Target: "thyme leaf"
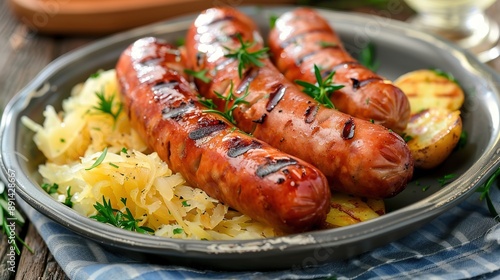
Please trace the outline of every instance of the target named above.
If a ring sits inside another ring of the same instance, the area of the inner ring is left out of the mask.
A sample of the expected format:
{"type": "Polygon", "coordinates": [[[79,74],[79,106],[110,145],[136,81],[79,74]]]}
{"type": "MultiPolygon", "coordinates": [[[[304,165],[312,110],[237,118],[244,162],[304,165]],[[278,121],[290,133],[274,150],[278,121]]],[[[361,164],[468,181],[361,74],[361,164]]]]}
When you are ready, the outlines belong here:
{"type": "Polygon", "coordinates": [[[102,163],[105,158],[107,153],[107,149],[109,148],[105,147],[103,151],[100,156],[99,156],[91,167],[84,169],[86,170],[90,170],[98,166],[102,163]]]}
{"type": "Polygon", "coordinates": [[[260,60],[267,57],[267,53],[268,49],[267,47],[262,48],[253,52],[250,52],[249,49],[253,47],[257,42],[244,42],[241,34],[237,34],[236,36],[241,45],[240,48],[234,49],[234,50],[227,47],[223,47],[229,52],[224,57],[232,58],[236,59],[239,63],[238,64],[238,73],[240,78],[242,78],[243,70],[253,65],[254,66],[261,67],[265,64],[260,60]]]}
{"type": "Polygon", "coordinates": [[[320,69],[317,65],[314,65],[314,72],[316,77],[317,83],[313,84],[305,81],[298,80],[294,81],[299,85],[303,87],[303,92],[307,94],[313,98],[321,104],[328,108],[336,108],[330,99],[331,95],[334,91],[338,90],[344,87],[343,85],[338,85],[333,83],[333,76],[335,75],[335,71],[330,72],[328,76],[323,80],[320,69]]]}
{"type": "Polygon", "coordinates": [[[236,122],[233,115],[233,111],[241,104],[249,104],[245,99],[249,93],[247,88],[244,94],[237,98],[234,94],[234,86],[231,80],[229,92],[227,96],[225,96],[217,92],[213,92],[218,98],[224,100],[224,107],[222,111],[218,110],[216,105],[211,99],[199,100],[202,104],[206,104],[212,107],[207,106],[208,109],[204,110],[204,112],[217,114],[227,119],[230,123],[236,124],[236,122]]]}
{"type": "Polygon", "coordinates": [[[118,102],[118,109],[115,111],[113,111],[113,107],[115,106],[114,101],[115,96],[114,94],[107,98],[105,97],[104,90],[99,92],[95,92],[95,93],[98,98],[98,104],[97,106],[93,106],[92,108],[102,113],[110,115],[113,119],[116,124],[116,122],[123,108],[123,104],[120,102],[118,102]]]}
{"type": "Polygon", "coordinates": [[[189,75],[193,76],[193,77],[198,79],[204,82],[204,83],[208,83],[212,80],[207,76],[208,69],[204,69],[199,71],[195,71],[190,69],[185,69],[184,72],[189,75]]]}
{"type": "Polygon", "coordinates": [[[112,208],[109,198],[107,201],[103,195],[102,199],[103,203],[96,202],[96,204],[94,204],[94,208],[97,210],[97,214],[89,217],[103,223],[106,223],[116,227],[121,228],[126,230],[135,231],[139,233],[152,233],[155,231],[148,227],[143,226],[139,226],[138,223],[143,220],[134,218],[130,210],[126,205],[126,198],[120,198],[121,202],[125,205],[125,212],[121,212],[120,210],[112,208]]]}

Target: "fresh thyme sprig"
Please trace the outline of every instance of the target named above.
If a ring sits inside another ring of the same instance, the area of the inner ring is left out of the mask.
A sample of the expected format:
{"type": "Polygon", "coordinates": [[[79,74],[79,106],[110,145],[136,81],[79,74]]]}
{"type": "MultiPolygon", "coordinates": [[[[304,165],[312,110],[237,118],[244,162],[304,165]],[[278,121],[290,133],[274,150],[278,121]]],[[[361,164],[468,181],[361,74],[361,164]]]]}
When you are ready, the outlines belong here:
{"type": "MultiPolygon", "coordinates": [[[[487,206],[491,215],[495,218],[496,221],[500,223],[500,215],[498,211],[496,209],[490,196],[490,190],[494,183],[500,175],[500,168],[498,168],[488,180],[476,190],[476,191],[480,193],[480,199],[482,200],[486,200],[487,206]]],[[[497,181],[497,186],[500,191],[500,182],[497,181]]]]}
{"type": "Polygon", "coordinates": [[[190,69],[185,69],[184,72],[189,75],[193,76],[193,77],[198,79],[204,82],[204,83],[208,83],[212,80],[207,76],[208,69],[204,69],[199,71],[195,71],[190,69]]]}
{"type": "Polygon", "coordinates": [[[245,99],[249,93],[247,88],[244,94],[235,99],[233,82],[231,80],[229,92],[227,96],[225,96],[217,92],[213,92],[218,98],[225,101],[223,111],[217,110],[217,107],[211,99],[199,99],[199,102],[208,108],[203,112],[215,113],[220,115],[227,119],[230,123],[236,124],[236,122],[233,115],[233,111],[241,104],[249,104],[245,99]]]}
{"type": "Polygon", "coordinates": [[[259,67],[262,67],[264,64],[260,59],[266,58],[268,49],[269,48],[265,47],[253,52],[250,52],[249,49],[253,47],[257,42],[244,42],[241,34],[237,34],[236,36],[239,41],[241,45],[240,48],[234,49],[234,50],[227,47],[223,47],[229,52],[224,57],[233,58],[239,61],[238,68],[238,72],[240,79],[243,74],[243,70],[252,65],[259,67]]]}
{"type": "Polygon", "coordinates": [[[316,77],[317,83],[313,84],[305,81],[297,80],[295,82],[304,88],[303,92],[307,94],[323,105],[328,108],[336,108],[330,99],[331,95],[334,91],[338,90],[344,87],[343,85],[338,85],[333,83],[333,76],[335,75],[335,71],[333,71],[323,80],[320,69],[317,65],[314,65],[314,72],[316,77]]]}
{"type": "Polygon", "coordinates": [[[142,220],[134,218],[130,210],[126,205],[126,198],[121,198],[120,201],[124,204],[125,208],[125,213],[117,209],[112,208],[110,200],[106,201],[105,197],[103,195],[102,199],[103,203],[95,202],[94,207],[98,213],[89,217],[103,223],[107,223],[113,226],[127,230],[134,231],[141,233],[152,233],[155,231],[148,227],[137,225],[142,220]]]}
{"type": "Polygon", "coordinates": [[[102,113],[110,115],[113,119],[116,124],[116,122],[123,108],[123,104],[120,102],[118,102],[118,109],[115,111],[113,111],[113,107],[115,106],[114,102],[115,94],[111,95],[108,99],[105,95],[104,90],[100,92],[95,92],[95,93],[99,100],[98,99],[98,104],[97,106],[93,106],[92,108],[102,113]]]}

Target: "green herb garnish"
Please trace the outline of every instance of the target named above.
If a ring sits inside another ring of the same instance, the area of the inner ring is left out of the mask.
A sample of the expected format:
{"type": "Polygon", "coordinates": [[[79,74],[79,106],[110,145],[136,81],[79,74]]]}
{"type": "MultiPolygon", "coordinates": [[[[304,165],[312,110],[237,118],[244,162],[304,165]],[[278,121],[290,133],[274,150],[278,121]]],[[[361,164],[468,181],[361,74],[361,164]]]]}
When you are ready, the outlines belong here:
{"type": "Polygon", "coordinates": [[[317,65],[314,65],[314,72],[316,77],[317,83],[313,84],[305,81],[298,80],[294,81],[299,85],[303,87],[303,92],[307,94],[323,105],[328,108],[336,108],[330,99],[331,95],[334,91],[338,90],[344,87],[343,85],[338,85],[333,83],[333,76],[335,75],[335,71],[330,72],[330,74],[323,80],[320,69],[317,65]]]}
{"type": "Polygon", "coordinates": [[[430,70],[434,72],[437,75],[445,78],[449,80],[458,85],[458,81],[456,79],[451,73],[443,71],[443,70],[436,68],[431,68],[430,70]]]}
{"type": "Polygon", "coordinates": [[[252,65],[259,67],[261,67],[265,64],[259,59],[267,58],[267,54],[268,48],[264,47],[254,52],[250,52],[249,49],[253,47],[257,42],[244,42],[241,34],[237,34],[236,36],[239,41],[241,45],[240,48],[232,50],[231,48],[224,47],[229,53],[226,54],[225,57],[237,59],[239,63],[238,66],[238,73],[240,78],[242,78],[243,70],[252,65]]]}
{"type": "Polygon", "coordinates": [[[360,63],[369,69],[374,72],[378,69],[380,64],[376,59],[376,49],[375,45],[371,42],[370,42],[362,49],[360,54],[359,61],[360,63]]]}
{"type": "Polygon", "coordinates": [[[338,45],[338,44],[333,42],[319,41],[318,44],[323,48],[333,47],[337,47],[338,45]]]}
{"type": "MultiPolygon", "coordinates": [[[[18,241],[20,243],[32,253],[35,251],[27,245],[24,240],[19,237],[16,232],[11,230],[14,222],[16,226],[23,227],[25,221],[23,217],[19,211],[11,206],[9,206],[9,202],[15,199],[15,194],[10,192],[3,188],[0,194],[0,227],[3,234],[9,239],[8,243],[13,247],[17,255],[20,255],[21,251],[18,245],[18,241]]],[[[0,185],[1,183],[4,188],[3,182],[0,181],[0,185]]]]}
{"type": "Polygon", "coordinates": [[[71,190],[71,186],[68,186],[66,190],[66,197],[64,202],[62,203],[71,208],[73,207],[73,202],[71,201],[72,197],[71,190]]]}
{"type": "Polygon", "coordinates": [[[233,116],[233,111],[241,104],[249,104],[245,99],[249,93],[247,88],[244,94],[237,98],[236,99],[233,90],[233,83],[231,80],[229,92],[227,96],[224,96],[217,92],[213,92],[217,97],[225,101],[223,111],[219,111],[215,105],[212,100],[208,99],[202,100],[198,100],[203,104],[211,105],[212,103],[215,107],[211,108],[207,106],[209,109],[204,110],[204,112],[215,113],[220,115],[227,119],[230,123],[237,124],[233,116]]]}
{"type": "Polygon", "coordinates": [[[204,83],[208,83],[212,80],[210,78],[206,76],[208,69],[204,69],[199,71],[195,71],[190,69],[185,69],[184,72],[189,75],[193,76],[193,77],[198,79],[204,82],[204,83]]]}
{"type": "Polygon", "coordinates": [[[121,152],[127,154],[128,153],[128,149],[126,147],[122,147],[121,152]]]}
{"type": "Polygon", "coordinates": [[[119,168],[119,166],[115,164],[110,162],[109,165],[115,168],[119,168]]]}
{"type": "Polygon", "coordinates": [[[103,151],[100,156],[99,156],[91,167],[84,169],[86,170],[90,170],[98,166],[102,163],[105,158],[107,153],[107,149],[109,148],[105,147],[103,151]]]}
{"type": "Polygon", "coordinates": [[[184,232],[182,228],[177,228],[173,229],[173,234],[180,234],[184,232]]]}
{"type": "Polygon", "coordinates": [[[117,209],[112,208],[110,200],[106,201],[105,197],[103,195],[102,199],[103,203],[96,202],[93,207],[99,212],[95,215],[89,217],[100,222],[109,224],[116,227],[121,228],[126,230],[135,231],[139,233],[152,233],[155,231],[148,227],[143,226],[139,226],[138,223],[143,220],[134,218],[130,210],[126,205],[126,198],[120,198],[121,202],[124,204],[125,208],[125,213],[124,213],[117,209]]]}
{"type": "Polygon", "coordinates": [[[57,192],[59,185],[55,183],[51,185],[52,184],[44,183],[41,186],[43,190],[49,194],[53,194],[57,192]]]}
{"type": "MultiPolygon", "coordinates": [[[[493,184],[497,179],[500,175],[500,168],[498,168],[495,172],[484,184],[479,187],[479,188],[475,191],[480,193],[480,200],[486,200],[487,206],[491,215],[494,217],[495,221],[500,222],[500,216],[494,205],[492,200],[490,196],[490,191],[493,184]]],[[[500,184],[498,181],[497,183],[497,187],[500,191],[500,184]]]]}
{"type": "Polygon", "coordinates": [[[277,20],[278,18],[278,16],[276,15],[271,15],[269,19],[269,21],[270,29],[274,28],[277,20]]]}
{"type": "Polygon", "coordinates": [[[438,179],[438,182],[440,185],[442,187],[451,182],[451,180],[455,178],[456,176],[456,174],[448,174],[442,177],[443,178],[438,179]]]}
{"type": "Polygon", "coordinates": [[[123,108],[123,104],[119,102],[118,103],[118,108],[115,112],[113,111],[115,95],[112,95],[108,98],[107,99],[103,91],[95,93],[99,100],[97,106],[93,106],[94,109],[101,112],[102,113],[110,115],[116,123],[117,119],[123,108]]]}
{"type": "Polygon", "coordinates": [[[184,200],[183,202],[182,200],[182,205],[183,207],[187,207],[191,206],[188,202],[184,200]]]}

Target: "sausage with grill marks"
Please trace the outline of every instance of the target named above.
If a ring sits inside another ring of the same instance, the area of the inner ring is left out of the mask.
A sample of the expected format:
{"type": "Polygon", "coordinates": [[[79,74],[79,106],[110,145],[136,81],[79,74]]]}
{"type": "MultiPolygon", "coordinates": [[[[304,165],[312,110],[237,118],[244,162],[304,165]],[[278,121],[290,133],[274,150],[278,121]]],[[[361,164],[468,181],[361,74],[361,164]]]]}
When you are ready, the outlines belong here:
{"type": "Polygon", "coordinates": [[[355,117],[370,120],[393,130],[398,133],[402,133],[406,127],[410,117],[410,105],[407,97],[400,89],[387,80],[362,65],[345,50],[339,37],[324,18],[314,10],[309,8],[298,8],[280,16],[276,21],[269,35],[269,45],[275,65],[291,81],[302,80],[313,84],[317,83],[313,69],[315,64],[319,67],[324,77],[328,76],[331,72],[335,72],[333,80],[336,84],[343,85],[342,89],[336,91],[331,95],[331,99],[336,108],[355,117]]]}
{"type": "Polygon", "coordinates": [[[322,224],[329,209],[330,191],[324,175],[313,166],[297,158],[284,153],[240,131],[217,114],[206,112],[204,108],[198,101],[196,92],[182,75],[179,51],[173,47],[154,38],[149,37],[138,40],[123,52],[116,66],[117,75],[124,105],[127,110],[133,126],[147,143],[174,172],[180,172],[191,185],[204,190],[211,196],[257,220],[264,222],[284,232],[299,232],[314,228],[322,224]]]}
{"type": "Polygon", "coordinates": [[[212,8],[201,13],[189,29],[186,39],[186,54],[188,66],[196,71],[205,70],[211,81],[206,83],[200,80],[196,80],[202,95],[215,101],[219,107],[224,106],[224,101],[216,96],[215,92],[227,95],[232,85],[236,98],[248,93],[245,99],[249,104],[240,104],[234,112],[234,117],[239,128],[283,151],[296,156],[318,167],[326,176],[333,190],[366,197],[379,198],[391,197],[403,190],[413,173],[413,161],[407,145],[399,135],[379,125],[347,115],[336,110],[326,108],[302,92],[282,75],[268,59],[261,59],[263,67],[247,66],[241,78],[238,72],[238,61],[226,56],[229,50],[241,48],[240,37],[244,42],[255,43],[248,51],[253,52],[263,48],[262,40],[254,23],[244,14],[232,8],[212,8]]]}

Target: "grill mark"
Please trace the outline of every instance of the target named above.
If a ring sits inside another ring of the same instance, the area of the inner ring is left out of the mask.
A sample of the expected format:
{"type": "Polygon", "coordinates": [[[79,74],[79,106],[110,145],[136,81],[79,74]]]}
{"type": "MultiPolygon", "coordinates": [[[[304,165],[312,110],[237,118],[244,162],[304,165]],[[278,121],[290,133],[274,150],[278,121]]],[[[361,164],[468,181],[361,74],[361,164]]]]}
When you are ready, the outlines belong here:
{"type": "Polygon", "coordinates": [[[259,119],[253,120],[251,121],[258,124],[260,124],[264,123],[264,122],[267,116],[267,114],[263,114],[259,119]]]}
{"type": "Polygon", "coordinates": [[[188,136],[190,140],[198,140],[206,137],[215,132],[220,131],[226,129],[227,125],[226,123],[220,120],[217,120],[209,122],[203,123],[206,121],[201,121],[200,125],[202,125],[200,127],[190,132],[188,136]]]}
{"type": "Polygon", "coordinates": [[[272,160],[268,159],[268,162],[264,164],[259,166],[256,171],[256,175],[260,178],[263,178],[269,175],[277,172],[281,169],[287,166],[297,164],[296,160],[289,158],[285,158],[287,159],[278,159],[272,160]]]}
{"type": "Polygon", "coordinates": [[[183,101],[177,106],[165,107],[162,111],[162,115],[163,119],[167,119],[169,118],[178,121],[182,118],[183,115],[190,111],[194,109],[194,104],[193,100],[190,100],[189,103],[183,101]]]}
{"type": "Polygon", "coordinates": [[[300,66],[304,61],[318,53],[319,53],[326,49],[338,49],[338,47],[334,46],[325,46],[320,49],[314,50],[310,52],[305,54],[301,57],[295,60],[295,64],[298,66],[300,66]]]}
{"type": "Polygon", "coordinates": [[[355,124],[353,118],[349,118],[344,124],[344,125],[342,133],[342,138],[345,140],[351,139],[354,137],[355,129],[355,124]]]}
{"type": "Polygon", "coordinates": [[[154,97],[155,101],[159,101],[161,99],[166,98],[169,94],[168,90],[175,89],[179,84],[179,82],[175,81],[162,81],[157,83],[151,88],[154,94],[154,97]]]}
{"type": "Polygon", "coordinates": [[[271,112],[277,105],[283,97],[285,93],[286,89],[287,88],[282,85],[284,84],[279,84],[274,91],[270,93],[268,102],[266,106],[266,110],[269,112],[271,112]]]}
{"type": "Polygon", "coordinates": [[[311,105],[313,106],[308,106],[304,115],[305,117],[305,123],[309,123],[308,124],[313,122],[319,109],[319,106],[315,105],[311,105]]]}
{"type": "Polygon", "coordinates": [[[288,46],[296,42],[300,38],[312,33],[326,33],[330,32],[326,29],[316,29],[312,30],[307,30],[301,33],[294,34],[292,37],[288,38],[284,41],[280,43],[280,47],[283,49],[284,49],[288,46]]]}
{"type": "MultiPolygon", "coordinates": [[[[382,81],[383,79],[379,77],[372,77],[374,78],[369,78],[361,81],[357,80],[358,83],[357,88],[354,88],[354,80],[353,83],[353,89],[355,89],[355,90],[365,86],[373,82],[382,81]]],[[[351,80],[353,80],[352,77],[351,80]]]]}
{"type": "Polygon", "coordinates": [[[226,16],[218,18],[216,18],[212,21],[208,23],[207,23],[204,25],[208,26],[225,21],[231,21],[235,19],[235,17],[231,15],[226,15],[226,16]]]}
{"type": "Polygon", "coordinates": [[[237,95],[238,94],[241,94],[245,92],[249,87],[251,83],[257,76],[260,68],[253,67],[255,68],[251,68],[249,71],[245,71],[244,76],[241,80],[241,81],[236,90],[237,95]]]}
{"type": "Polygon", "coordinates": [[[244,154],[249,151],[253,149],[260,149],[263,145],[255,140],[253,140],[247,139],[247,140],[239,138],[240,137],[235,137],[230,140],[229,148],[227,154],[229,157],[234,158],[244,154]]]}

